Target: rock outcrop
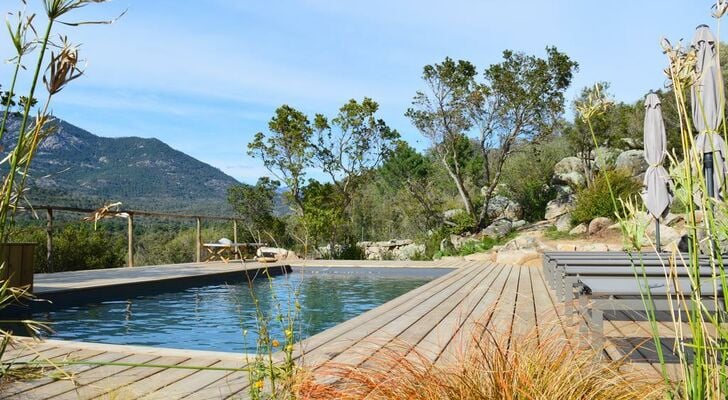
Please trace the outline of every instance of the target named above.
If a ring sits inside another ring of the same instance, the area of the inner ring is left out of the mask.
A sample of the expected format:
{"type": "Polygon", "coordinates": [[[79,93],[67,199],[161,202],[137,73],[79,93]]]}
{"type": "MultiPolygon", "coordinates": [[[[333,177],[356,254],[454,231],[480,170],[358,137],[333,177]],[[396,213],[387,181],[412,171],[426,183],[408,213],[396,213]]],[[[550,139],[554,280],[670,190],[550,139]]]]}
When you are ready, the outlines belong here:
{"type": "Polygon", "coordinates": [[[426,249],[424,244],[417,244],[407,238],[406,240],[394,240],[375,242],[358,242],[357,246],[361,248],[364,254],[365,259],[370,260],[409,260],[424,254],[426,249]]]}

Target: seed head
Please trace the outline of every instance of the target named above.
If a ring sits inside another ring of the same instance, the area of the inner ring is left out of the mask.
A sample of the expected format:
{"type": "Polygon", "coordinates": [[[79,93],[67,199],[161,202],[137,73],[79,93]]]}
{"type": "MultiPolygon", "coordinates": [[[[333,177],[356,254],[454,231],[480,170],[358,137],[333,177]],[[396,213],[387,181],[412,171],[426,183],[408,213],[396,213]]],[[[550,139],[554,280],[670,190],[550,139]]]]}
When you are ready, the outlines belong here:
{"type": "Polygon", "coordinates": [[[62,38],[63,43],[58,54],[52,52],[50,62],[43,77],[43,81],[48,91],[52,95],[58,93],[71,81],[83,75],[83,71],[78,66],[78,47],[69,43],[66,38],[62,38]]]}

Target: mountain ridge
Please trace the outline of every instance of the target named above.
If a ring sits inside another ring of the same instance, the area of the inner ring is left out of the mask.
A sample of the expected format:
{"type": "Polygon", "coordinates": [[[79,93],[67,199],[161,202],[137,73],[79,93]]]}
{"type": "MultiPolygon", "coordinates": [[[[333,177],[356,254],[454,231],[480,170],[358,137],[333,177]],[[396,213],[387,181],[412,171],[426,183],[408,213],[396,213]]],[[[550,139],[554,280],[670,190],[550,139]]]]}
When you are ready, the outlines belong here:
{"type": "MultiPolygon", "coordinates": [[[[31,204],[40,202],[61,206],[97,208],[109,202],[121,201],[124,208],[173,212],[203,212],[218,215],[231,215],[232,211],[226,200],[228,188],[240,182],[216,168],[182,152],[155,138],[143,138],[131,136],[115,138],[101,137],[56,117],[50,124],[55,124],[55,132],[41,142],[29,173],[29,197],[31,204]]],[[[7,132],[0,144],[7,149],[16,141],[21,119],[16,115],[11,115],[7,125],[7,132]]]]}

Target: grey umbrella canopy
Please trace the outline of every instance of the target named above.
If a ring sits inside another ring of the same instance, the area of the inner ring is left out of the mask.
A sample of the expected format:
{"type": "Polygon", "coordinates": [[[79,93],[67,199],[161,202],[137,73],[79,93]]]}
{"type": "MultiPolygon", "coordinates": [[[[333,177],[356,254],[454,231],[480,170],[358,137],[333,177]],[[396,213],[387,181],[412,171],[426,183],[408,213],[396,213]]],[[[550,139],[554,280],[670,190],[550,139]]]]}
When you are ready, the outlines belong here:
{"type": "Polygon", "coordinates": [[[673,198],[670,188],[670,179],[668,173],[662,164],[666,154],[667,143],[664,123],[661,110],[661,102],[656,94],[652,93],[647,96],[644,104],[646,112],[644,122],[644,156],[648,166],[644,179],[645,192],[643,194],[643,199],[647,209],[655,219],[659,219],[666,215],[673,198]]]}
{"type": "MultiPolygon", "coordinates": [[[[724,140],[717,132],[722,119],[722,109],[724,96],[722,92],[723,84],[716,46],[719,44],[707,25],[699,25],[696,30],[691,46],[696,50],[697,59],[695,68],[698,78],[691,88],[692,112],[694,125],[698,133],[695,139],[696,151],[701,154],[712,154],[713,163],[712,184],[715,193],[719,193],[723,184],[725,171],[728,170],[726,162],[728,155],[728,149],[724,140]]],[[[706,180],[710,179],[706,174],[706,180]]]]}

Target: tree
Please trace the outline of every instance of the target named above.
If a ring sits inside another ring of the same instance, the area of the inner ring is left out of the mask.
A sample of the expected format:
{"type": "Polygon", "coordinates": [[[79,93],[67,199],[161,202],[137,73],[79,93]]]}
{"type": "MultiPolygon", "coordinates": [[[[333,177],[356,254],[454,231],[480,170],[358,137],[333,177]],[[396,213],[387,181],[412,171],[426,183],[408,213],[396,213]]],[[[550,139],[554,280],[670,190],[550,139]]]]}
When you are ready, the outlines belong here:
{"type": "Polygon", "coordinates": [[[255,185],[243,184],[233,186],[228,189],[228,201],[231,205],[236,213],[241,219],[252,235],[254,239],[261,236],[263,231],[280,236],[281,232],[277,232],[276,229],[281,223],[274,215],[275,198],[280,185],[280,183],[267,177],[260,177],[255,185]]]}
{"type": "Polygon", "coordinates": [[[417,92],[413,100],[414,107],[409,109],[406,114],[423,135],[429,138],[458,190],[466,212],[482,227],[489,221],[488,208],[500,181],[503,165],[515,149],[514,145],[519,141],[529,142],[553,133],[564,107],[564,93],[570,84],[578,64],[553,47],[546,47],[547,59],[507,50],[503,52],[503,62],[489,66],[484,72],[482,84],[476,82],[477,71],[469,61],[454,61],[447,57],[443,63],[424,67],[423,77],[429,93],[417,92]],[[475,202],[466,185],[463,169],[465,165],[456,146],[473,131],[477,131],[479,147],[481,153],[484,187],[480,190],[482,198],[479,212],[474,207],[475,202]]]}
{"type": "Polygon", "coordinates": [[[386,185],[394,191],[404,188],[411,197],[417,202],[429,225],[435,226],[443,221],[438,208],[438,201],[431,196],[433,189],[431,185],[431,165],[429,160],[414,149],[405,142],[400,140],[393,151],[387,157],[379,170],[379,174],[386,185]]]}
{"type": "Polygon", "coordinates": [[[458,143],[463,139],[473,123],[468,111],[473,107],[471,103],[478,103],[482,101],[480,96],[476,94],[478,89],[475,79],[477,74],[475,66],[468,61],[460,60],[456,62],[448,57],[443,63],[425,66],[422,77],[428,89],[428,93],[418,91],[413,100],[414,108],[408,109],[405,115],[410,118],[416,128],[430,140],[436,153],[455,185],[465,208],[466,212],[472,216],[476,213],[466,184],[458,149],[458,143]]]}
{"type": "Polygon", "coordinates": [[[314,125],[316,132],[316,140],[313,145],[313,153],[319,167],[328,175],[339,193],[343,208],[347,207],[363,177],[376,167],[393,148],[399,136],[398,132],[388,127],[384,121],[376,117],[379,106],[374,100],[365,97],[361,103],[353,99],[340,108],[337,116],[332,119],[330,124],[326,117],[320,114],[316,115],[314,125]]]}
{"type": "MultiPolygon", "coordinates": [[[[398,131],[392,129],[381,119],[376,116],[379,106],[374,100],[365,97],[361,102],[352,99],[339,109],[338,114],[330,121],[320,113],[316,115],[314,125],[316,136],[312,146],[315,165],[330,177],[335,192],[336,210],[339,216],[345,216],[361,183],[381,162],[392,149],[399,137],[398,131]]],[[[338,233],[344,230],[342,224],[337,224],[331,237],[331,244],[336,244],[338,233]]]]}
{"type": "Polygon", "coordinates": [[[252,142],[248,144],[248,155],[261,159],[266,167],[274,176],[285,184],[288,189],[288,196],[291,203],[294,207],[294,211],[301,216],[304,212],[302,189],[305,182],[305,170],[310,164],[311,156],[310,143],[313,132],[311,125],[305,114],[287,105],[276,108],[275,115],[269,122],[269,135],[258,132],[252,142]]]}

